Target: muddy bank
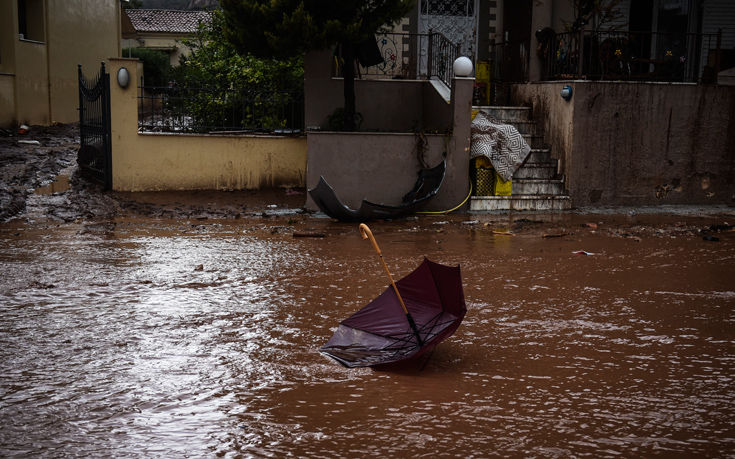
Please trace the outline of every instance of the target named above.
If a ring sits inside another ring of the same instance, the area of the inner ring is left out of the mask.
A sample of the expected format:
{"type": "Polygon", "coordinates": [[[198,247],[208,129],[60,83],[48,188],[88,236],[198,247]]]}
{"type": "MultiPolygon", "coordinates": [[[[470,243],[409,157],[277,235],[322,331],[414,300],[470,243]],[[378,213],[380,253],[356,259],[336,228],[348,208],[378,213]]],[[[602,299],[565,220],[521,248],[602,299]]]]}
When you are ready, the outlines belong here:
{"type": "Polygon", "coordinates": [[[26,134],[3,130],[0,134],[0,202],[0,223],[22,213],[25,209],[28,196],[37,188],[53,181],[61,171],[75,165],[79,142],[79,131],[77,125],[42,126],[32,126],[26,134]]]}

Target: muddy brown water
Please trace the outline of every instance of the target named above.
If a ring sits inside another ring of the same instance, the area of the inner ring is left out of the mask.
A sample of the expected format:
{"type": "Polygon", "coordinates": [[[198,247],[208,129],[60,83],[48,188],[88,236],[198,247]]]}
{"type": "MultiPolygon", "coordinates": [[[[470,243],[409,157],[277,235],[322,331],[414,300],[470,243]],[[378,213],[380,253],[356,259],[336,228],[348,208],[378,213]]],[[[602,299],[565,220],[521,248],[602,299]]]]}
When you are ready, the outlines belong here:
{"type": "Polygon", "coordinates": [[[472,216],[375,223],[371,227],[395,276],[407,274],[426,256],[437,262],[461,266],[468,313],[457,333],[438,347],[424,367],[384,371],[346,369],[317,353],[338,323],[378,294],[388,285],[372,247],[360,238],[357,227],[303,215],[285,215],[268,219],[188,220],[125,218],[86,222],[13,222],[0,225],[0,455],[152,457],[201,456],[312,457],[479,457],[502,456],[547,457],[734,456],[735,439],[735,232],[716,232],[719,241],[704,241],[699,230],[722,219],[671,220],[664,225],[598,216],[561,217],[550,224],[521,224],[481,218],[474,224],[461,223],[472,216]],[[298,231],[324,233],[324,238],[294,238],[298,231]],[[514,235],[494,234],[511,229],[514,235]]]}

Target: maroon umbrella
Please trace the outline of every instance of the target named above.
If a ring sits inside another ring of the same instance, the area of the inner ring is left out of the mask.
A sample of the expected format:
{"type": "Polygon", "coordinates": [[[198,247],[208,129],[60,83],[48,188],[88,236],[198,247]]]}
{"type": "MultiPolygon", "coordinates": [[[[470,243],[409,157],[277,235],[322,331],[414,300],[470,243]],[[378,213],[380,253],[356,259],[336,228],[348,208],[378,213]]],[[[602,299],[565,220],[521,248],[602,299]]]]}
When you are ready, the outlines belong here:
{"type": "Polygon", "coordinates": [[[391,285],[383,293],[350,317],[341,322],[333,337],[319,350],[348,368],[382,365],[415,358],[434,348],[437,344],[452,334],[458,328],[466,313],[466,309],[459,266],[455,267],[446,266],[426,259],[412,272],[395,283],[386,265],[379,248],[368,227],[361,223],[360,228],[363,238],[370,238],[391,281],[391,285]]]}

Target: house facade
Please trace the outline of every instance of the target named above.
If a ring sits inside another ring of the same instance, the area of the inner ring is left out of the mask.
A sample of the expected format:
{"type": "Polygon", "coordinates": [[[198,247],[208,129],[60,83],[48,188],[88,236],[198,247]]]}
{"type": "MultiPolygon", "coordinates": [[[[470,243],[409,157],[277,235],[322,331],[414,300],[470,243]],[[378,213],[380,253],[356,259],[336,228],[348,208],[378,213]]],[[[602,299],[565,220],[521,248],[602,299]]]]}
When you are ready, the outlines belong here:
{"type": "Polygon", "coordinates": [[[166,52],[169,56],[170,64],[174,66],[178,65],[181,56],[190,54],[190,49],[180,41],[193,36],[200,24],[211,22],[211,12],[205,11],[175,10],[145,9],[128,9],[123,11],[122,34],[122,45],[123,49],[132,48],[143,48],[166,52]]]}
{"type": "Polygon", "coordinates": [[[101,60],[120,55],[120,3],[116,0],[79,0],[72,2],[65,0],[5,0],[0,3],[0,126],[9,127],[19,124],[38,124],[65,123],[78,121],[78,79],[77,67],[80,63],[86,69],[97,69],[101,60]]]}

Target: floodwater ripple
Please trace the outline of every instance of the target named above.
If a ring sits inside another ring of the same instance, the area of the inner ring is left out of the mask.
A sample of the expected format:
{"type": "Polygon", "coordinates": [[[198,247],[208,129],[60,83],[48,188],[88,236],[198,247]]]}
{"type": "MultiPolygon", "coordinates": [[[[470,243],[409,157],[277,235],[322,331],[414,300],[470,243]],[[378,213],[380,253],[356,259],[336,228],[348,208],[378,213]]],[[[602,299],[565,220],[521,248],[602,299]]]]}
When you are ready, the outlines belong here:
{"type": "Polygon", "coordinates": [[[382,371],[344,369],[316,352],[339,322],[378,294],[388,285],[374,256],[356,232],[327,222],[310,222],[330,237],[312,240],[294,239],[288,233],[248,228],[248,223],[192,225],[147,221],[109,222],[94,226],[0,227],[0,415],[5,421],[0,432],[0,454],[44,456],[104,455],[125,456],[221,455],[346,457],[366,454],[468,457],[504,455],[556,457],[665,455],[728,456],[735,448],[732,425],[735,420],[735,294],[730,283],[735,271],[730,256],[735,240],[703,247],[694,241],[623,241],[595,236],[581,241],[597,256],[583,257],[571,254],[581,242],[521,237],[488,245],[487,236],[460,231],[444,233],[400,223],[377,228],[384,252],[395,274],[408,273],[424,256],[448,264],[461,264],[469,312],[457,334],[437,348],[423,370],[382,371]],[[714,266],[681,256],[691,251],[714,266]]]}

